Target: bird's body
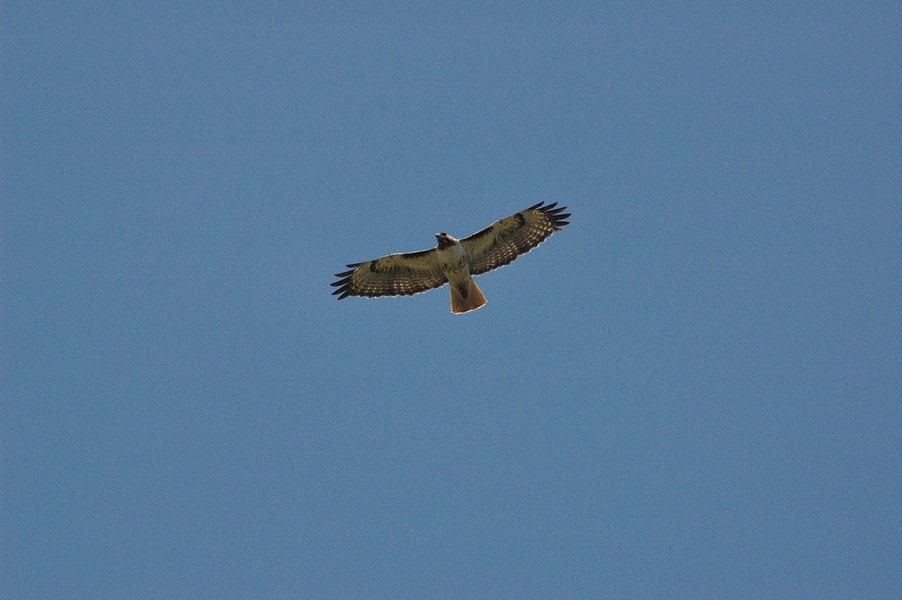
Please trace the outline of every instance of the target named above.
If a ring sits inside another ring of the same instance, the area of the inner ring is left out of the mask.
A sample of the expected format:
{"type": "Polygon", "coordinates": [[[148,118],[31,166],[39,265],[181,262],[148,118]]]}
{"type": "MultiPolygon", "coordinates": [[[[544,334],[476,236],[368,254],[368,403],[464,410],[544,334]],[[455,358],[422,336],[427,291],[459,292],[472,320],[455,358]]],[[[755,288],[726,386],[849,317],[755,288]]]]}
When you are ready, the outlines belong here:
{"type": "Polygon", "coordinates": [[[446,233],[436,234],[437,248],[416,252],[390,255],[374,260],[346,265],[352,270],[337,274],[340,280],[330,284],[339,288],[333,294],[340,294],[339,299],[352,295],[371,297],[394,295],[412,295],[450,283],[452,313],[464,313],[483,306],[487,300],[471,277],[511,263],[518,256],[534,248],[555,231],[568,224],[565,220],[570,214],[561,214],[566,207],[554,208],[557,203],[546,206],[540,203],[497,222],[479,232],[459,241],[446,233]]]}
{"type": "Polygon", "coordinates": [[[467,312],[483,306],[486,302],[485,297],[477,286],[470,273],[469,264],[470,260],[466,248],[460,241],[445,233],[441,233],[436,236],[438,240],[437,253],[439,265],[451,288],[451,300],[452,312],[459,313],[467,312]]]}

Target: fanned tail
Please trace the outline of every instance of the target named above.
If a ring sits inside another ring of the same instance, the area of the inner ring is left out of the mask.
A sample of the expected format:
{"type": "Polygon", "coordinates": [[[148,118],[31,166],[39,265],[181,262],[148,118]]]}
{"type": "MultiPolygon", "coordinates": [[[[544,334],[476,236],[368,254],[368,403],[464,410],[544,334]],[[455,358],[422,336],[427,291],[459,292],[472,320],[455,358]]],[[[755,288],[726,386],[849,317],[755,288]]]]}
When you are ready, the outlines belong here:
{"type": "Polygon", "coordinates": [[[476,309],[486,304],[486,298],[473,280],[470,278],[466,284],[469,288],[466,298],[462,293],[458,285],[454,284],[450,285],[451,293],[451,308],[452,312],[458,314],[468,312],[476,309]]]}

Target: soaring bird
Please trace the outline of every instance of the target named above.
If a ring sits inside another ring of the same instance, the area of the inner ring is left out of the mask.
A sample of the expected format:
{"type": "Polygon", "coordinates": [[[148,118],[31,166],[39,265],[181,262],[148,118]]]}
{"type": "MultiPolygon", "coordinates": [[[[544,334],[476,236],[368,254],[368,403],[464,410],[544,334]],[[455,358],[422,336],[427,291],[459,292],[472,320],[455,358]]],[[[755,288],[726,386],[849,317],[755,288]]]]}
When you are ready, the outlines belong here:
{"type": "Polygon", "coordinates": [[[335,275],[340,279],[330,285],[338,288],[332,295],[339,295],[339,300],[349,296],[373,297],[417,294],[450,283],[451,309],[453,313],[463,313],[480,308],[487,300],[472,278],[510,263],[520,255],[530,251],[553,233],[569,223],[566,219],[572,215],[563,212],[567,207],[556,208],[557,202],[546,206],[542,202],[513,215],[497,221],[481,231],[459,240],[443,232],[436,234],[438,245],[432,249],[414,252],[393,254],[365,262],[347,264],[352,269],[335,275]]]}

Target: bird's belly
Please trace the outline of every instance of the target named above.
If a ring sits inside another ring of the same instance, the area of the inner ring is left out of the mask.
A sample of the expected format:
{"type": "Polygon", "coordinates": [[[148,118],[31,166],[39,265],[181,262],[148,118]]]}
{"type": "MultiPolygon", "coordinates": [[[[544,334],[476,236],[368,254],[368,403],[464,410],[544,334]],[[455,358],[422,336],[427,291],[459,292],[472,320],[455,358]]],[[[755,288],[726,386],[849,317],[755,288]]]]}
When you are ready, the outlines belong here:
{"type": "Polygon", "coordinates": [[[469,263],[464,249],[459,245],[448,249],[439,253],[439,263],[442,270],[445,275],[452,283],[457,280],[465,280],[469,278],[469,263]]]}

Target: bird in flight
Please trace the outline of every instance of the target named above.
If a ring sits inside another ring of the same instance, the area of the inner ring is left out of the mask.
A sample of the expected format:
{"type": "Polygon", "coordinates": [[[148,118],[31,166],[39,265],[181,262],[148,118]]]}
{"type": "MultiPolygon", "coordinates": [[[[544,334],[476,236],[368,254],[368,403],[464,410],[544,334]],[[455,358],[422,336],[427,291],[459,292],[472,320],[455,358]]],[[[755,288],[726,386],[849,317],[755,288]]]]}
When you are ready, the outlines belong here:
{"type": "Polygon", "coordinates": [[[542,202],[498,221],[488,227],[468,237],[459,240],[445,233],[436,234],[438,244],[435,248],[416,252],[393,254],[365,262],[348,264],[351,270],[335,274],[339,279],[330,285],[339,288],[332,293],[340,300],[349,296],[373,297],[417,294],[450,283],[451,309],[452,313],[464,313],[478,308],[486,304],[486,298],[471,277],[509,264],[519,256],[533,249],[553,233],[569,223],[565,219],[571,216],[564,207],[556,208],[556,202],[546,206],[542,202]]]}

